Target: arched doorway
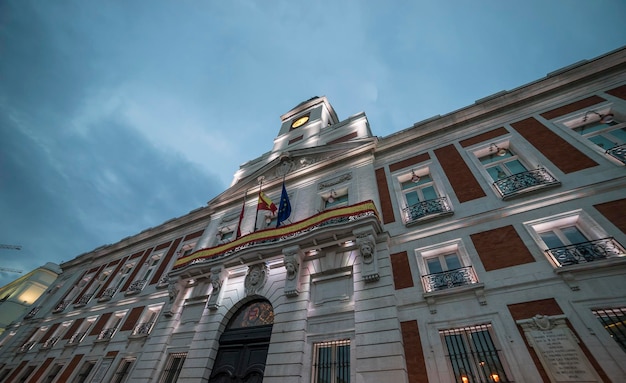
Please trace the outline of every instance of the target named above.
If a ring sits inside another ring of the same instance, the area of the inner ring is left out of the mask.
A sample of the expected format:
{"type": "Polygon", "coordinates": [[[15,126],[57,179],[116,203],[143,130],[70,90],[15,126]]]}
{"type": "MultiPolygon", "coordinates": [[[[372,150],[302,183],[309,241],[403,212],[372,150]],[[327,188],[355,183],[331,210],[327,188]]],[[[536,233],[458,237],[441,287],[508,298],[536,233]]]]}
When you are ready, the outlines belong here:
{"type": "Polygon", "coordinates": [[[267,300],[255,300],[240,308],[230,321],[220,339],[220,345],[211,375],[209,383],[262,383],[274,318],[273,306],[267,300]]]}

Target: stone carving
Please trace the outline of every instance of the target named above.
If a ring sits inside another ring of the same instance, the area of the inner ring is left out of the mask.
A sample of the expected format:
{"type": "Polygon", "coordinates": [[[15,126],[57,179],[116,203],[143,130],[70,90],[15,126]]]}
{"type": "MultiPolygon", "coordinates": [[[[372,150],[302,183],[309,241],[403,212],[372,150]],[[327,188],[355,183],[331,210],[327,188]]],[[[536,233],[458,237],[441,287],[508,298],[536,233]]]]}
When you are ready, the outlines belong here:
{"type": "Polygon", "coordinates": [[[210,310],[214,310],[218,309],[220,301],[220,295],[227,273],[223,267],[220,266],[212,268],[210,278],[210,282],[212,286],[212,290],[207,302],[207,306],[210,310]]]}
{"type": "Polygon", "coordinates": [[[285,296],[292,297],[299,295],[300,289],[300,272],[304,254],[302,250],[297,246],[283,249],[283,259],[286,270],[286,276],[284,288],[285,296]]]}
{"type": "Polygon", "coordinates": [[[176,299],[178,295],[179,291],[177,287],[176,281],[172,280],[170,280],[168,285],[169,301],[171,303],[173,303],[176,299]]]}
{"type": "Polygon", "coordinates": [[[296,278],[299,267],[299,264],[295,256],[293,254],[291,255],[285,255],[284,259],[284,263],[287,273],[287,279],[292,280],[296,278]]]}
{"type": "Polygon", "coordinates": [[[361,272],[363,279],[366,283],[374,282],[380,279],[376,257],[376,239],[371,228],[363,228],[353,231],[356,238],[356,243],[359,249],[359,253],[362,257],[363,261],[361,272]]]}
{"type": "Polygon", "coordinates": [[[351,173],[347,173],[340,176],[334,178],[330,180],[322,182],[318,186],[320,190],[336,185],[342,182],[347,181],[352,179],[352,175],[351,173]]]}
{"type": "Polygon", "coordinates": [[[372,236],[367,236],[367,239],[363,240],[359,243],[359,247],[360,253],[363,258],[364,263],[369,264],[373,261],[373,256],[375,249],[375,244],[368,238],[372,236]]]}
{"type": "Polygon", "coordinates": [[[267,265],[263,263],[264,264],[257,264],[250,266],[244,282],[245,291],[247,296],[251,295],[256,294],[259,290],[266,282],[269,271],[267,265]]]}

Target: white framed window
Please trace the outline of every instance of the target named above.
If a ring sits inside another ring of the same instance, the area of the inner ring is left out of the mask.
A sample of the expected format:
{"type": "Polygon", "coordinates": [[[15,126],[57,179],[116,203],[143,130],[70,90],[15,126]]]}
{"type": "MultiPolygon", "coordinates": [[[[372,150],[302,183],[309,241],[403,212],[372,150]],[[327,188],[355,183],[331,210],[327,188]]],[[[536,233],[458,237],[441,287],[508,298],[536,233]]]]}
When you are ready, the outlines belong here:
{"type": "Polygon", "coordinates": [[[347,339],[322,342],[318,342],[313,345],[312,383],[350,383],[350,340],[347,339]]]}
{"type": "Polygon", "coordinates": [[[472,150],[484,176],[498,195],[503,199],[512,198],[529,192],[561,184],[549,171],[539,164],[537,159],[531,156],[529,151],[524,149],[523,145],[515,145],[510,138],[481,144],[472,150]]]}
{"type": "Polygon", "coordinates": [[[420,270],[423,288],[426,293],[444,290],[456,287],[471,285],[478,283],[478,279],[470,260],[469,256],[461,240],[457,239],[443,243],[421,248],[415,250],[418,266],[420,270]]]}
{"type": "Polygon", "coordinates": [[[128,311],[126,310],[116,312],[110,317],[102,330],[101,330],[96,339],[99,341],[106,341],[110,340],[114,336],[117,331],[122,320],[128,311]]]}
{"type": "Polygon", "coordinates": [[[55,364],[50,370],[43,381],[43,383],[52,383],[64,366],[63,364],[55,364]]]}
{"type": "Polygon", "coordinates": [[[92,316],[83,321],[75,333],[70,335],[66,346],[71,345],[76,345],[80,343],[86,336],[91,328],[94,324],[97,319],[97,316],[92,316]]]}
{"type": "Polygon", "coordinates": [[[160,312],[164,304],[157,305],[149,306],[142,314],[138,322],[135,326],[133,330],[132,335],[138,335],[136,336],[146,335],[150,334],[158,318],[160,312]]]}
{"type": "Polygon", "coordinates": [[[492,330],[491,324],[487,323],[443,330],[438,331],[445,347],[446,357],[454,378],[455,382],[469,383],[482,382],[512,382],[506,374],[504,356],[492,330]]]}
{"type": "Polygon", "coordinates": [[[413,169],[409,172],[405,171],[396,178],[398,183],[401,196],[401,203],[403,219],[405,224],[409,224],[419,222],[444,215],[449,215],[453,213],[451,205],[448,199],[441,191],[443,189],[438,180],[431,171],[430,167],[420,167],[422,168],[413,169]]]}
{"type": "Polygon", "coordinates": [[[349,193],[348,187],[342,187],[340,188],[332,188],[328,191],[321,194],[322,204],[322,210],[327,210],[347,206],[349,205],[349,193]]]}
{"type": "Polygon", "coordinates": [[[157,267],[161,260],[163,255],[163,252],[151,255],[144,263],[138,273],[139,278],[133,281],[126,291],[125,295],[137,294],[142,291],[144,287],[148,284],[149,279],[154,271],[157,267]]]}
{"type": "Polygon", "coordinates": [[[180,353],[171,353],[168,357],[166,364],[160,379],[158,383],[175,383],[177,380],[186,359],[187,354],[185,351],[180,353]]]}
{"type": "Polygon", "coordinates": [[[626,330],[625,326],[626,320],[626,307],[618,307],[614,308],[607,308],[591,310],[596,318],[609,334],[612,339],[619,345],[624,352],[626,352],[626,330]]]}
{"type": "Polygon", "coordinates": [[[82,383],[86,382],[91,372],[95,366],[96,362],[94,361],[85,361],[82,365],[78,373],[72,382],[73,383],[82,383]]]}
{"type": "Polygon", "coordinates": [[[129,376],[132,367],[136,359],[130,358],[126,358],[121,360],[119,365],[112,378],[111,383],[121,383],[126,382],[129,376]]]}
{"type": "Polygon", "coordinates": [[[525,226],[535,241],[546,253],[549,259],[555,267],[561,267],[590,262],[613,257],[624,256],[624,248],[619,242],[608,236],[604,229],[581,209],[561,214],[524,223],[525,226]]]}
{"type": "Polygon", "coordinates": [[[570,130],[585,141],[595,150],[600,153],[609,155],[622,163],[626,164],[626,118],[613,110],[611,105],[605,105],[594,109],[582,110],[556,121],[556,124],[570,130]]]}

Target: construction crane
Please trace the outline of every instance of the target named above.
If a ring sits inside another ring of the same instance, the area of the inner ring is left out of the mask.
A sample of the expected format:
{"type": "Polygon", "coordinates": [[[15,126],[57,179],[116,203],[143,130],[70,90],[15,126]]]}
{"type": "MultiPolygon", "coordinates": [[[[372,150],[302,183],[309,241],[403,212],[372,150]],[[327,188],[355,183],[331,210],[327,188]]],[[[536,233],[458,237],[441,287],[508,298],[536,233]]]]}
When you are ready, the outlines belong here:
{"type": "MultiPolygon", "coordinates": [[[[0,248],[2,249],[21,250],[21,246],[20,245],[16,245],[0,244],[0,248]]],[[[0,271],[12,272],[21,274],[23,272],[20,270],[10,268],[0,267],[0,271]]]]}

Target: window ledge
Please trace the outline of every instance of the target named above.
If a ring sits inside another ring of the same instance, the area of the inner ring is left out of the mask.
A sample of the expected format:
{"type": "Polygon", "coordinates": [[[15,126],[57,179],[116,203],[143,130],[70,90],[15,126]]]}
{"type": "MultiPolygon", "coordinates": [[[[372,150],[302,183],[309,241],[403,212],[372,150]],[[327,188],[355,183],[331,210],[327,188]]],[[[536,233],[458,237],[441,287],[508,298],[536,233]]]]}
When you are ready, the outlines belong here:
{"type": "Polygon", "coordinates": [[[467,285],[461,286],[430,292],[426,292],[422,294],[427,303],[430,310],[431,314],[436,314],[437,312],[435,304],[436,304],[436,299],[458,294],[464,293],[473,292],[476,296],[480,305],[486,305],[487,303],[484,293],[484,283],[475,283],[467,285]]]}

